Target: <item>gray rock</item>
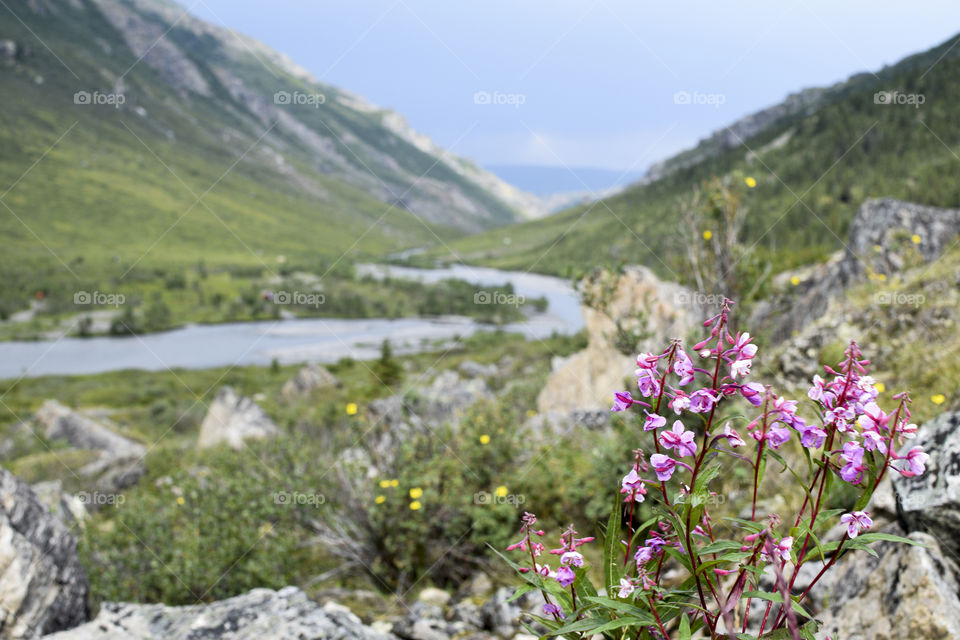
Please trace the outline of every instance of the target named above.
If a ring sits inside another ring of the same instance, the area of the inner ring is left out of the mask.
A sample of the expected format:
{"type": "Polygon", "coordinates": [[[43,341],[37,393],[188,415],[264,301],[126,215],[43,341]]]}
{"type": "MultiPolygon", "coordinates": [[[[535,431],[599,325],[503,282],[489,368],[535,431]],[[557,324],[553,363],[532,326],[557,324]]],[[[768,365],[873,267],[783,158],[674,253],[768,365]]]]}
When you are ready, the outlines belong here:
{"type": "Polygon", "coordinates": [[[0,469],[0,639],[36,638],[43,634],[73,627],[86,621],[89,616],[87,603],[88,583],[86,575],[76,556],[76,541],[65,524],[51,514],[41,503],[34,491],[25,483],[4,469],[0,469]]]}
{"type": "Polygon", "coordinates": [[[38,499],[51,513],[69,527],[80,523],[86,518],[86,510],[83,499],[65,492],[60,480],[41,482],[31,486],[38,499]]]}
{"type": "Polygon", "coordinates": [[[299,370],[297,374],[283,385],[281,392],[285,399],[292,400],[309,396],[315,391],[319,389],[341,386],[341,382],[325,368],[315,363],[311,363],[299,370]]]}
{"type": "Polygon", "coordinates": [[[198,445],[202,448],[224,443],[237,450],[243,449],[246,440],[270,438],[280,434],[280,429],[253,400],[239,395],[228,385],[218,391],[201,425],[198,445]]]}
{"type": "Polygon", "coordinates": [[[463,621],[445,618],[442,607],[435,604],[430,604],[423,601],[418,601],[411,606],[406,614],[393,623],[393,633],[407,640],[447,640],[452,637],[461,635],[467,632],[476,631],[478,627],[470,625],[463,621]]]}
{"type": "Polygon", "coordinates": [[[35,414],[36,419],[45,429],[47,438],[65,440],[74,448],[101,451],[105,452],[116,458],[142,456],[145,451],[144,447],[114,432],[92,418],[78,412],[74,411],[54,400],[47,400],[35,414]]]}
{"type": "Polygon", "coordinates": [[[869,271],[890,275],[900,272],[915,262],[929,262],[940,256],[960,232],[960,209],[943,209],[886,198],[865,200],[852,220],[845,249],[837,253],[827,262],[803,274],[802,282],[782,296],[756,308],[750,319],[749,327],[770,327],[775,342],[788,338],[821,316],[833,300],[837,300],[849,286],[864,280],[869,271]],[[911,240],[913,234],[920,236],[921,243],[915,245],[911,240]]]}
{"type": "Polygon", "coordinates": [[[85,481],[89,480],[89,488],[98,492],[115,493],[136,484],[146,471],[144,460],[146,449],[143,445],[117,434],[104,424],[87,415],[71,409],[53,400],[47,400],[36,413],[35,419],[45,430],[46,437],[67,442],[72,448],[100,452],[99,457],[80,469],[78,475],[85,481]]]}
{"type": "Polygon", "coordinates": [[[878,559],[861,551],[848,554],[827,574],[831,580],[822,591],[824,598],[819,604],[825,611],[817,617],[823,622],[817,638],[833,637],[848,640],[891,640],[895,638],[935,638],[939,640],[957,640],[960,636],[960,601],[958,597],[957,564],[945,555],[935,537],[915,531],[908,536],[925,547],[883,542],[874,545],[878,559]]]}
{"type": "Polygon", "coordinates": [[[960,538],[957,534],[960,529],[960,413],[946,413],[920,427],[916,439],[906,444],[905,448],[920,445],[930,456],[926,466],[926,473],[915,478],[905,478],[896,473],[893,479],[899,517],[908,531],[923,531],[935,536],[953,557],[960,557],[960,538]]]}
{"type": "Polygon", "coordinates": [[[461,600],[450,607],[448,617],[449,621],[462,623],[469,627],[477,629],[483,629],[483,615],[479,606],[471,600],[461,600]]]}
{"type": "Polygon", "coordinates": [[[499,372],[498,368],[495,364],[483,365],[471,360],[466,360],[459,365],[458,370],[465,378],[489,378],[496,377],[499,372]]]}
{"type": "Polygon", "coordinates": [[[426,587],[418,595],[418,600],[427,604],[440,607],[444,607],[451,600],[451,595],[446,591],[432,587],[426,587]]]}
{"type": "Polygon", "coordinates": [[[509,637],[522,629],[519,622],[522,614],[526,612],[542,615],[543,596],[538,592],[528,592],[516,600],[508,602],[514,592],[513,588],[501,587],[482,605],[481,610],[485,628],[503,637],[509,637]]]}
{"type": "Polygon", "coordinates": [[[170,607],[158,604],[106,603],[96,619],[80,627],[47,637],[54,640],[246,640],[282,639],[365,640],[391,640],[393,636],[379,632],[365,625],[346,608],[332,603],[321,608],[296,587],[287,587],[278,591],[255,589],[243,595],[205,605],[170,607]]]}

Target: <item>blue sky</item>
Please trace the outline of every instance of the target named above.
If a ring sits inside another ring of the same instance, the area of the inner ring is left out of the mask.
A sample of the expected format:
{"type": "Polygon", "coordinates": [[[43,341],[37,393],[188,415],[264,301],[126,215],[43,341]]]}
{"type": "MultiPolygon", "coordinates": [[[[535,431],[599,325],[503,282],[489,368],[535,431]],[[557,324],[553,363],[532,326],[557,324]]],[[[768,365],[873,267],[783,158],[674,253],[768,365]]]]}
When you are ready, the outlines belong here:
{"type": "Polygon", "coordinates": [[[960,30],[960,4],[954,0],[920,0],[913,2],[838,0],[708,2],[704,0],[654,3],[641,0],[220,0],[178,0],[199,17],[246,33],[285,53],[324,81],[350,90],[404,115],[416,129],[431,136],[439,144],[487,165],[509,163],[639,170],[687,146],[732,120],[777,102],[797,88],[834,83],[856,72],[872,70],[942,42],[960,30]],[[673,97],[680,90],[699,96],[704,104],[676,105],[673,97]],[[480,91],[490,95],[490,103],[474,98],[480,91]]]}

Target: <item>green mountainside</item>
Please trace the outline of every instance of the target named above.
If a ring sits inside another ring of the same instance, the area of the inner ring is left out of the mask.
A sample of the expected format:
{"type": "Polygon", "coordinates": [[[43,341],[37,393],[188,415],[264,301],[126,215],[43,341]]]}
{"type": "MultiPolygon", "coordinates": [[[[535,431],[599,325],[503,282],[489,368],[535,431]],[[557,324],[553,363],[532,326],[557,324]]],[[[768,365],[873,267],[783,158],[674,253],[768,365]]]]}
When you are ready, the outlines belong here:
{"type": "Polygon", "coordinates": [[[960,206],[960,183],[955,179],[960,145],[960,48],[955,37],[939,46],[873,73],[859,74],[835,86],[797,93],[782,104],[742,120],[702,141],[698,146],[651,168],[651,177],[614,196],[540,219],[462,239],[423,256],[559,274],[623,262],[646,264],[668,278],[682,272],[683,244],[678,229],[680,203],[700,184],[712,177],[737,173],[757,179],[746,200],[745,242],[755,246],[755,258],[776,271],[820,259],[842,246],[851,219],[864,198],[889,196],[924,204],[951,207],[960,206]]]}

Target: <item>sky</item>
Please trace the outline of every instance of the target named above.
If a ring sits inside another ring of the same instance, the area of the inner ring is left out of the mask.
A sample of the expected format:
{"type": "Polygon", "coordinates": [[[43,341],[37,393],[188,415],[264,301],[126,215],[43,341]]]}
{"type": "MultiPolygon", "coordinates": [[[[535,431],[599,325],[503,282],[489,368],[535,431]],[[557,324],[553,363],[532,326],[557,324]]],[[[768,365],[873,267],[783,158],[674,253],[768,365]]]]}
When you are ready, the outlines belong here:
{"type": "Polygon", "coordinates": [[[877,69],[945,41],[960,30],[960,3],[955,0],[802,0],[684,1],[604,0],[178,0],[201,18],[251,36],[290,56],[323,82],[345,88],[404,115],[414,128],[456,154],[472,158],[481,164],[525,164],[637,171],[696,143],[700,138],[738,118],[775,103],[802,87],[829,85],[858,72],[877,69]],[[690,104],[676,104],[677,92],[690,94],[690,104]]]}

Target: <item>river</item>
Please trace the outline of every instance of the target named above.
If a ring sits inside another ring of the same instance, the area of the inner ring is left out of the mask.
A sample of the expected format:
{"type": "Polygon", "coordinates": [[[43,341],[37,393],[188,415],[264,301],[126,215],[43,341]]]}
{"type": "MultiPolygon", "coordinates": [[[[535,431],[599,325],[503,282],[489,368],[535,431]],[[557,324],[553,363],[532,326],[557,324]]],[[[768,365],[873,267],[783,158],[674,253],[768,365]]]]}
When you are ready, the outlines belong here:
{"type": "MultiPolygon", "coordinates": [[[[0,378],[85,374],[130,369],[157,370],[182,368],[197,369],[236,365],[268,365],[274,360],[286,364],[311,361],[330,364],[342,358],[369,359],[377,356],[383,339],[389,339],[396,353],[410,353],[437,348],[444,341],[498,328],[461,317],[438,318],[364,319],[289,319],[210,325],[189,325],[172,331],[129,337],[60,338],[53,340],[0,342],[0,378]]],[[[579,297],[567,281],[549,276],[459,265],[437,269],[423,269],[378,265],[362,265],[357,268],[361,274],[419,279],[428,282],[449,278],[459,278],[477,285],[478,301],[503,300],[495,286],[510,282],[516,294],[529,298],[544,297],[548,300],[547,311],[533,315],[525,321],[501,326],[506,331],[520,333],[530,338],[543,338],[555,333],[568,334],[578,332],[583,326],[579,297]]]]}

